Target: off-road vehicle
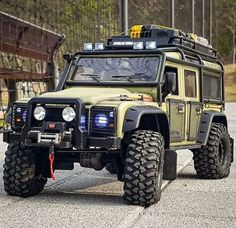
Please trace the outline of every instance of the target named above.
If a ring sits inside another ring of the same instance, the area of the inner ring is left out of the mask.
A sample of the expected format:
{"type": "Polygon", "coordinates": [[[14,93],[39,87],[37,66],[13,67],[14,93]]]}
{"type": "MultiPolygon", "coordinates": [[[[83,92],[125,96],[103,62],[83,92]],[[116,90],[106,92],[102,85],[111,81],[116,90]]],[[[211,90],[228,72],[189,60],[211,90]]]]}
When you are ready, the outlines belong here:
{"type": "Polygon", "coordinates": [[[229,136],[226,116],[223,112],[225,107],[224,96],[224,71],[223,66],[217,57],[217,51],[211,47],[206,39],[174,29],[153,25],[138,25],[131,28],[129,35],[114,36],[108,39],[105,45],[101,43],[84,43],[84,50],[71,55],[64,55],[67,64],[55,91],[44,94],[38,97],[16,101],[13,106],[9,115],[11,119],[11,130],[4,133],[4,141],[9,143],[4,164],[4,183],[5,191],[10,195],[25,197],[34,195],[42,191],[48,178],[54,178],[54,169],[72,170],[76,161],[85,167],[101,170],[105,167],[111,172],[116,174],[119,180],[124,182],[124,199],[127,203],[147,206],[159,201],[161,194],[161,186],[163,178],[172,180],[176,178],[176,164],[177,156],[175,151],[181,149],[189,149],[193,151],[194,164],[197,174],[201,178],[214,179],[228,177],[233,159],[233,139],[229,136]]]}

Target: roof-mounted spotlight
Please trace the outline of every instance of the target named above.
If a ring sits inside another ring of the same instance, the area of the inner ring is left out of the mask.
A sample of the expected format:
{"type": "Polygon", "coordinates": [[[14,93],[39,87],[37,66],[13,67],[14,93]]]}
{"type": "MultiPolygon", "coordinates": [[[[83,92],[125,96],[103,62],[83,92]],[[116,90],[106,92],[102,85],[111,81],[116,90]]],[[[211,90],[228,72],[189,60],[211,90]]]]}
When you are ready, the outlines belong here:
{"type": "Polygon", "coordinates": [[[146,44],[146,49],[156,49],[157,47],[156,41],[147,41],[146,44]]]}
{"type": "Polygon", "coordinates": [[[144,49],[144,47],[143,42],[134,42],[133,45],[133,49],[137,50],[144,49]]]}
{"type": "Polygon", "coordinates": [[[95,43],[95,50],[104,50],[104,44],[102,43],[95,43]]]}
{"type": "Polygon", "coordinates": [[[93,49],[93,43],[84,43],[84,51],[92,51],[93,49]]]}

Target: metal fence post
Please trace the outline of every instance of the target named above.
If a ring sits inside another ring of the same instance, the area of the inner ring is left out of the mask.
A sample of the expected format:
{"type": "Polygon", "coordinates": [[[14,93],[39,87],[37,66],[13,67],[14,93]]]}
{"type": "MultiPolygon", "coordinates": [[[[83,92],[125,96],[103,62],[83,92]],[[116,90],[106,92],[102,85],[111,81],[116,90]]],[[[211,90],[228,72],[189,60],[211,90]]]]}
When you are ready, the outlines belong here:
{"type": "Polygon", "coordinates": [[[192,16],[191,17],[192,21],[191,32],[194,33],[195,27],[195,0],[192,0],[192,5],[191,10],[192,16]]]}
{"type": "Polygon", "coordinates": [[[209,34],[210,32],[209,36],[211,46],[212,44],[212,0],[210,0],[209,7],[209,18],[210,16],[209,21],[209,34]]]}
{"type": "Polygon", "coordinates": [[[174,28],[175,26],[175,1],[174,0],[170,0],[170,27],[174,28]]]}
{"type": "Polygon", "coordinates": [[[205,37],[205,0],[202,0],[202,36],[205,37]]]}
{"type": "Polygon", "coordinates": [[[121,28],[121,32],[127,32],[128,30],[128,0],[120,0],[120,18],[121,28]]]}

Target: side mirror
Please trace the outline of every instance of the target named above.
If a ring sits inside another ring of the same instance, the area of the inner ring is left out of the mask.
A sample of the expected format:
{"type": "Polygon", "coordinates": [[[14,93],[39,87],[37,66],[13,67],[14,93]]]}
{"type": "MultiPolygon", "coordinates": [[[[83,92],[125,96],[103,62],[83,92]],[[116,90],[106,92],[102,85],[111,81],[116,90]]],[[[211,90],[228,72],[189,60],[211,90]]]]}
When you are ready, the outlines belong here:
{"type": "Polygon", "coordinates": [[[165,77],[166,78],[165,83],[165,91],[169,93],[171,93],[175,91],[176,90],[177,80],[176,73],[174,72],[166,72],[165,77]]]}

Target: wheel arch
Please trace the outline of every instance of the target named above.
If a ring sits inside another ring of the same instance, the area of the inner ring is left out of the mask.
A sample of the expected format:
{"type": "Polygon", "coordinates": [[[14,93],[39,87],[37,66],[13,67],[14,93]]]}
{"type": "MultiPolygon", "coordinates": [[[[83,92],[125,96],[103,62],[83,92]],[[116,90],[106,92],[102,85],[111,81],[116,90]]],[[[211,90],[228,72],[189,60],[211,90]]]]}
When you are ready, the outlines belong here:
{"type": "Polygon", "coordinates": [[[130,108],[129,108],[126,113],[125,115],[123,127],[123,132],[125,133],[134,130],[138,129],[147,130],[151,130],[160,132],[163,135],[165,143],[165,149],[169,148],[170,143],[169,124],[167,116],[165,112],[160,109],[156,107],[150,106],[134,106],[130,108]]]}
{"type": "Polygon", "coordinates": [[[227,118],[226,118],[225,114],[221,112],[209,111],[204,111],[201,116],[199,127],[198,135],[197,138],[197,142],[201,144],[202,145],[206,145],[207,143],[208,138],[212,122],[221,123],[228,128],[227,118]]]}

